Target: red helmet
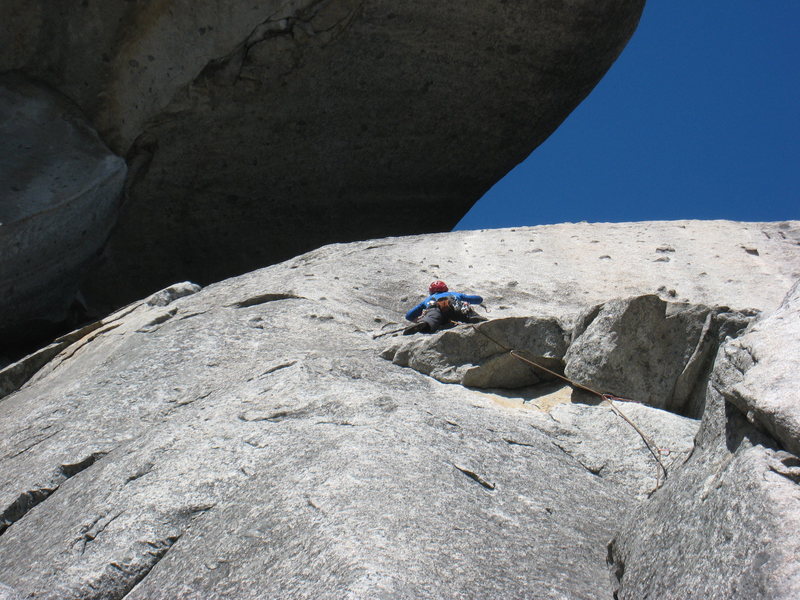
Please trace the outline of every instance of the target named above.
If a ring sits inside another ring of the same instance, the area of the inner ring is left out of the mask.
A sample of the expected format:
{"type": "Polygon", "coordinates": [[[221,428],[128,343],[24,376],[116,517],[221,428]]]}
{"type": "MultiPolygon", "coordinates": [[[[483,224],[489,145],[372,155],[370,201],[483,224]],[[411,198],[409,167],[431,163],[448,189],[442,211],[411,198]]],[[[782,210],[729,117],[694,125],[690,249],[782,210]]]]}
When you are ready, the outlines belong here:
{"type": "Polygon", "coordinates": [[[436,280],[430,284],[428,290],[429,290],[429,294],[433,294],[437,293],[446,292],[448,291],[448,287],[444,282],[440,280],[436,280]]]}

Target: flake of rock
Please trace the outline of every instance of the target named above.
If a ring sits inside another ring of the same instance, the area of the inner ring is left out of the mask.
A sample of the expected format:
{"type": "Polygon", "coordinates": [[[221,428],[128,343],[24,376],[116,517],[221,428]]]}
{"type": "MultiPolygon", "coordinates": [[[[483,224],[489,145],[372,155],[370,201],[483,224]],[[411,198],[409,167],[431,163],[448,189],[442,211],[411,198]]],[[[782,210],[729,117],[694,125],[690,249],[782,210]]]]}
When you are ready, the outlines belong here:
{"type": "Polygon", "coordinates": [[[781,306],[774,313],[752,325],[744,335],[726,345],[717,368],[719,375],[714,383],[727,399],[759,426],[764,428],[788,450],[800,456],[800,411],[797,406],[798,391],[796,382],[787,373],[800,373],[800,282],[789,291],[781,306]]]}
{"type": "Polygon", "coordinates": [[[541,381],[554,379],[551,375],[534,369],[510,355],[507,349],[525,349],[526,354],[534,357],[546,368],[563,371],[562,359],[567,347],[567,335],[556,319],[518,318],[511,317],[494,320],[473,326],[465,325],[430,336],[417,336],[413,339],[403,338],[388,347],[381,356],[401,366],[408,366],[420,372],[431,376],[444,383],[459,383],[463,385],[481,388],[518,388],[533,385],[541,381]]]}
{"type": "Polygon", "coordinates": [[[585,312],[573,334],[573,341],[564,358],[566,364],[564,372],[572,380],[603,393],[609,393],[681,414],[702,415],[702,402],[691,399],[694,392],[702,397],[707,373],[721,336],[735,335],[745,327],[750,317],[743,313],[731,316],[727,307],[710,308],[705,306],[666,302],[655,295],[615,300],[585,312]]]}
{"type": "Polygon", "coordinates": [[[178,299],[198,292],[202,287],[198,285],[190,282],[182,282],[168,287],[154,294],[147,299],[146,303],[151,306],[166,306],[178,299]]]}

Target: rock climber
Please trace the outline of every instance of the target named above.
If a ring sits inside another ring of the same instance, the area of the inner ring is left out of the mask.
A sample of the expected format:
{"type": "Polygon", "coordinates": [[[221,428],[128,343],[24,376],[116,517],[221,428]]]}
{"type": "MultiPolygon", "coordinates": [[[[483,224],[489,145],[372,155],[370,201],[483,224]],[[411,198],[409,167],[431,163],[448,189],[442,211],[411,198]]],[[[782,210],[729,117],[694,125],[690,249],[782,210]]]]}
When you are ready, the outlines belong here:
{"type": "Polygon", "coordinates": [[[430,295],[424,300],[407,312],[406,319],[415,323],[403,330],[403,335],[409,335],[420,332],[433,333],[454,321],[473,323],[488,320],[475,312],[471,305],[476,304],[482,304],[483,298],[477,295],[469,295],[458,292],[450,292],[444,281],[436,280],[430,284],[428,290],[430,295]]]}

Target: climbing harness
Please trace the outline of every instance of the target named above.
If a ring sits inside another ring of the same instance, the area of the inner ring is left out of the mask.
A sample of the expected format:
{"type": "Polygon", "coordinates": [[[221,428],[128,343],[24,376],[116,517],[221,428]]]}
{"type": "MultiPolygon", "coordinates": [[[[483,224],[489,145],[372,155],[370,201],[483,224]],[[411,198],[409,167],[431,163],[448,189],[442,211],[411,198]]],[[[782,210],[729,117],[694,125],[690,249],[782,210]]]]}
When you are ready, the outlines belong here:
{"type": "Polygon", "coordinates": [[[657,477],[656,489],[660,488],[667,476],[667,470],[661,459],[661,456],[669,456],[670,450],[660,448],[626,415],[615,405],[615,400],[624,401],[629,400],[607,393],[602,393],[587,386],[575,382],[562,375],[520,355],[517,351],[501,343],[475,325],[470,325],[473,329],[507,352],[513,357],[529,366],[547,373],[563,381],[573,388],[581,390],[597,396],[608,403],[614,413],[621,418],[633,428],[641,438],[649,451],[658,464],[663,475],[663,480],[660,473],[657,477]]]}
{"type": "Polygon", "coordinates": [[[430,311],[437,308],[441,310],[445,311],[462,319],[476,315],[475,311],[469,303],[453,296],[440,297],[442,298],[433,299],[427,302],[421,316],[423,317],[430,311]]]}

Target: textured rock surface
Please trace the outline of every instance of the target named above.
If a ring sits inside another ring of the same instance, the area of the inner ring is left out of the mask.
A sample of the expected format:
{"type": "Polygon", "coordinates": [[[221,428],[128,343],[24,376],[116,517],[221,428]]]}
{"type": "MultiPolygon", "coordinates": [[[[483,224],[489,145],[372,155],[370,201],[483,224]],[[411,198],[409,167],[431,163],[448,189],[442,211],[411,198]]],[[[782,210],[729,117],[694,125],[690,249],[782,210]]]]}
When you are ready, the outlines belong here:
{"type": "Polygon", "coordinates": [[[0,600],[21,600],[21,596],[14,590],[8,586],[0,583],[0,600]]]}
{"type": "Polygon", "coordinates": [[[800,338],[791,335],[796,319],[796,289],[776,314],[752,326],[754,333],[721,347],[707,397],[708,405],[691,459],[645,504],[641,505],[610,546],[609,560],[616,577],[618,599],[703,597],[716,599],[751,598],[790,599],[800,596],[800,458],[785,450],[787,445],[797,448],[798,438],[789,438],[785,429],[780,431],[785,441],[777,441],[759,430],[764,426],[774,428],[775,416],[797,423],[798,414],[796,383],[797,372],[795,359],[800,348],[800,338]],[[780,344],[782,357],[771,362],[761,378],[750,375],[758,364],[736,364],[743,347],[765,345],[764,331],[772,331],[767,347],[780,344]],[[753,412],[756,428],[729,400],[741,403],[741,376],[748,378],[748,405],[768,406],[773,410],[753,412]],[[775,323],[793,312],[782,328],[775,323]],[[777,400],[780,410],[773,409],[777,400]]]}
{"type": "Polygon", "coordinates": [[[280,287],[281,269],[249,282],[273,293],[266,298],[229,285],[214,287],[163,307],[144,304],[113,322],[116,326],[57,357],[22,390],[2,401],[3,429],[15,423],[15,434],[3,442],[5,483],[0,494],[8,528],[0,539],[0,576],[15,587],[47,597],[152,597],[241,598],[293,594],[303,597],[373,596],[440,597],[453,594],[474,597],[515,595],[529,588],[546,597],[594,598],[608,590],[602,547],[612,531],[616,513],[634,500],[624,489],[589,472],[580,462],[551,443],[525,415],[499,411],[489,400],[466,397],[411,370],[397,368],[377,356],[381,346],[321,303],[280,287]],[[65,379],[75,384],[60,391],[65,379]]]}
{"type": "Polygon", "coordinates": [[[554,378],[540,371],[536,372],[508,354],[505,348],[523,349],[545,367],[563,373],[563,357],[567,347],[567,335],[555,318],[544,319],[508,317],[491,321],[473,328],[459,327],[434,336],[416,336],[410,339],[400,339],[391,345],[382,353],[383,357],[398,365],[411,367],[444,383],[454,383],[481,388],[499,387],[508,389],[521,388],[554,378]]]}
{"type": "MultiPolygon", "coordinates": [[[[553,443],[578,460],[591,472],[607,480],[618,484],[641,500],[649,498],[664,481],[662,470],[647,450],[641,437],[631,434],[631,427],[610,410],[599,410],[595,407],[572,402],[558,404],[546,412],[534,412],[537,426],[550,435],[553,443]]],[[[660,459],[669,473],[673,473],[689,456],[693,448],[693,438],[698,429],[696,420],[678,418],[673,414],[663,411],[655,411],[648,407],[638,404],[617,402],[618,409],[639,426],[647,437],[660,451],[660,459]]],[[[585,402],[593,402],[592,398],[577,396],[585,402]]]]}
{"type": "Polygon", "coordinates": [[[125,162],[109,151],[75,105],[60,95],[17,74],[0,74],[0,224],[0,329],[5,347],[11,337],[21,334],[20,326],[33,318],[54,322],[64,320],[77,292],[79,279],[104,243],[115,220],[126,172],[125,162]]]}
{"type": "MultiPolygon", "coordinates": [[[[522,344],[557,316],[559,329],[570,334],[586,307],[608,302],[609,281],[627,296],[647,294],[662,285],[686,302],[775,310],[797,264],[800,248],[792,238],[798,224],[689,223],[577,225],[411,237],[329,246],[284,263],[196,291],[186,284],[126,308],[64,348],[19,389],[0,402],[0,500],[0,582],[26,595],[93,598],[438,597],[611,598],[606,544],[622,526],[611,553],[623,597],[630,598],[693,565],[691,548],[704,548],[703,568],[720,570],[728,579],[710,577],[696,588],[710,598],[734,597],[725,566],[741,557],[741,571],[776,564],[788,584],[796,574],[793,496],[771,486],[776,479],[796,493],[791,454],[762,445],[770,441],[718,395],[707,408],[698,445],[687,461],[698,422],[643,405],[621,406],[663,450],[670,477],[656,492],[657,468],[638,434],[603,406],[551,389],[547,395],[530,390],[554,384],[545,381],[519,390],[482,390],[444,383],[380,357],[396,340],[372,337],[398,320],[432,276],[483,294],[494,316],[514,317],[495,325],[522,344]],[[598,248],[601,240],[626,258],[623,266],[580,250],[598,248]],[[732,423],[747,435],[727,439],[747,461],[727,460],[726,427],[732,423]],[[674,261],[653,263],[650,249],[668,242],[675,250],[674,261]],[[734,252],[751,237],[762,239],[759,256],[734,252]],[[703,488],[710,492],[712,514],[698,515],[703,488]],[[666,553],[647,540],[670,531],[666,553]],[[751,506],[748,493],[778,490],[771,499],[759,494],[751,506]],[[706,276],[698,279],[694,263],[702,265],[706,276]],[[640,519],[622,527],[631,513],[640,519]],[[726,480],[727,467],[739,474],[726,480]]],[[[753,598],[771,597],[753,587],[753,598]]]]}
{"type": "Polygon", "coordinates": [[[578,383],[676,413],[697,417],[701,416],[708,374],[720,342],[729,336],[734,338],[747,326],[753,315],[753,311],[731,313],[729,309],[667,302],[654,295],[615,300],[591,309],[584,314],[574,332],[574,339],[565,358],[565,374],[578,383]]]}
{"type": "Polygon", "coordinates": [[[0,70],[19,69],[54,86],[81,106],[116,153],[127,158],[131,167],[131,196],[109,248],[106,265],[85,290],[90,300],[118,305],[185,278],[205,284],[280,260],[329,242],[451,228],[478,197],[543,141],[588,93],[612,63],[634,31],[644,0],[578,0],[566,4],[543,0],[493,4],[472,0],[452,4],[391,0],[275,0],[215,2],[188,1],[62,3],[53,1],[5,0],[0,8],[0,70]]]}
{"type": "Polygon", "coordinates": [[[787,449],[796,455],[800,455],[800,412],[797,407],[800,394],[796,379],[790,375],[800,371],[800,290],[796,283],[777,311],[750,328],[746,336],[727,345],[719,369],[724,369],[725,385],[723,392],[725,398],[734,404],[752,421],[765,429],[787,449]]]}

